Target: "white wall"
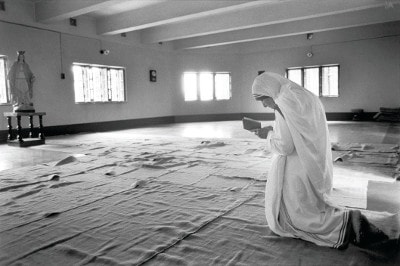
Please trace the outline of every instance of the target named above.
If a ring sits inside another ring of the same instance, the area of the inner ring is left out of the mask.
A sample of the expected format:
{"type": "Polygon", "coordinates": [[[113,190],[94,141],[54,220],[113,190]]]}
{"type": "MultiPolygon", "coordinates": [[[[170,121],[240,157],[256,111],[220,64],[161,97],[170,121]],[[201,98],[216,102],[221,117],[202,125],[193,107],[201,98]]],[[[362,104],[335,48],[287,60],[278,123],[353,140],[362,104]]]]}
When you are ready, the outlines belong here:
{"type": "MultiPolygon", "coordinates": [[[[63,70],[66,74],[66,79],[61,80],[60,34],[52,31],[31,28],[23,26],[0,22],[0,53],[8,57],[9,67],[16,59],[16,50],[26,50],[25,58],[36,78],[34,85],[34,104],[37,111],[46,112],[45,125],[61,125],[142,118],[166,116],[172,115],[172,105],[173,101],[171,88],[173,73],[171,68],[174,58],[171,53],[165,51],[119,43],[102,41],[102,46],[112,51],[108,56],[100,55],[100,41],[92,38],[88,38],[65,34],[61,35],[61,46],[63,66],[63,70]],[[73,62],[100,64],[126,67],[126,77],[127,103],[74,104],[73,82],[71,68],[73,62]],[[156,83],[149,82],[149,69],[157,69],[158,79],[156,83]]],[[[13,110],[10,105],[0,105],[0,113],[13,110]]],[[[1,119],[0,130],[7,129],[5,119],[1,119]]]]}
{"type": "MultiPolygon", "coordinates": [[[[340,64],[340,98],[322,98],[327,112],[350,112],[351,109],[362,108],[367,112],[377,112],[381,106],[390,107],[400,107],[400,79],[399,75],[400,53],[399,45],[400,23],[389,23],[373,26],[327,32],[315,33],[313,41],[306,40],[304,35],[226,46],[196,50],[173,51],[169,44],[145,46],[141,45],[137,35],[128,33],[127,39],[117,36],[113,38],[96,36],[89,18],[77,21],[82,26],[75,29],[66,24],[57,25],[54,29],[44,25],[37,25],[32,15],[32,1],[7,1],[8,12],[0,12],[0,20],[0,54],[8,56],[9,66],[16,60],[16,50],[26,50],[26,60],[36,77],[34,88],[34,101],[36,110],[46,112],[45,125],[50,126],[168,116],[175,115],[220,114],[267,111],[260,104],[254,101],[251,95],[251,85],[259,70],[264,70],[283,73],[287,67],[316,65],[336,63],[340,64]],[[73,62],[89,63],[120,66],[126,67],[127,103],[87,104],[75,104],[71,68],[73,62]],[[183,71],[228,71],[232,73],[232,99],[227,101],[191,102],[184,102],[181,80],[183,71]],[[149,69],[157,69],[158,78],[156,83],[149,82],[149,69]],[[108,56],[101,55],[99,51],[101,46],[112,51],[108,56]],[[305,57],[311,46],[314,54],[312,58],[305,57]],[[62,80],[60,76],[61,71],[66,72],[66,79],[62,80]],[[61,51],[63,64],[61,65],[61,51]]],[[[0,105],[0,113],[13,110],[10,105],[0,105]]],[[[7,130],[6,119],[0,119],[0,130],[7,130]]]]}
{"type": "Polygon", "coordinates": [[[176,78],[180,80],[182,72],[191,70],[196,71],[206,70],[213,71],[232,71],[232,89],[233,97],[230,101],[216,102],[184,102],[182,89],[180,84],[176,84],[174,110],[174,115],[255,112],[272,112],[255,101],[251,95],[251,85],[259,70],[264,70],[284,74],[287,67],[333,64],[340,64],[340,98],[321,98],[327,112],[349,112],[353,109],[363,108],[365,112],[378,112],[380,107],[400,107],[400,101],[400,36],[400,22],[394,22],[377,25],[346,29],[329,32],[315,33],[312,41],[308,40],[302,35],[271,40],[260,41],[237,45],[203,49],[196,52],[188,51],[177,54],[177,71],[176,78]],[[314,56],[310,58],[305,55],[312,49],[314,56]]]}
{"type": "MultiPolygon", "coordinates": [[[[250,93],[250,89],[258,70],[265,70],[284,74],[287,67],[320,65],[327,64],[340,64],[340,79],[339,90],[340,98],[321,98],[327,112],[349,112],[353,109],[361,108],[368,112],[378,112],[380,107],[400,107],[400,71],[399,67],[400,50],[398,34],[392,37],[367,38],[362,40],[351,40],[341,39],[339,33],[347,34],[348,30],[325,34],[334,42],[317,44],[297,47],[282,49],[269,50],[262,53],[262,42],[247,48],[242,61],[242,101],[243,112],[262,112],[266,110],[259,104],[255,103],[250,93]],[[312,49],[314,56],[309,59],[305,54],[312,49]],[[252,48],[257,52],[251,52],[252,48]]],[[[302,44],[304,35],[291,38],[284,39],[292,44],[297,42],[302,44]]]]}

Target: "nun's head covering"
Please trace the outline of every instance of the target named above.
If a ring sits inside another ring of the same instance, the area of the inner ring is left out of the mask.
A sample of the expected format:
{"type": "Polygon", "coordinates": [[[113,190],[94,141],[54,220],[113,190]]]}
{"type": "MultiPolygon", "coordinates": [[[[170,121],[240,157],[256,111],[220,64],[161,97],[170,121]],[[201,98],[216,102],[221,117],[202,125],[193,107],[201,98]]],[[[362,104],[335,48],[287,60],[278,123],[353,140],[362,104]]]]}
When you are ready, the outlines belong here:
{"type": "Polygon", "coordinates": [[[258,98],[263,96],[267,96],[276,99],[279,95],[281,91],[281,87],[290,83],[290,81],[283,77],[275,73],[269,72],[265,72],[258,76],[257,76],[253,83],[252,88],[252,93],[255,98],[258,98]]]}

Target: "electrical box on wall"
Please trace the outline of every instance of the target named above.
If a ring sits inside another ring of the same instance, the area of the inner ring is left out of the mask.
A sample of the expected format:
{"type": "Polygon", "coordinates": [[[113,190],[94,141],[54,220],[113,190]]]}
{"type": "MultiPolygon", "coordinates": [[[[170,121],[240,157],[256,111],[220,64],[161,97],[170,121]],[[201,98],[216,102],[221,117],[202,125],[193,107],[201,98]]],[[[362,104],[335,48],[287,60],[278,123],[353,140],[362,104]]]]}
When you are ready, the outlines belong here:
{"type": "Polygon", "coordinates": [[[149,73],[150,82],[156,82],[157,80],[157,74],[156,70],[150,70],[149,73]]]}
{"type": "Polygon", "coordinates": [[[77,20],[74,18],[70,18],[69,21],[70,25],[76,27],[77,27],[77,20]]]}

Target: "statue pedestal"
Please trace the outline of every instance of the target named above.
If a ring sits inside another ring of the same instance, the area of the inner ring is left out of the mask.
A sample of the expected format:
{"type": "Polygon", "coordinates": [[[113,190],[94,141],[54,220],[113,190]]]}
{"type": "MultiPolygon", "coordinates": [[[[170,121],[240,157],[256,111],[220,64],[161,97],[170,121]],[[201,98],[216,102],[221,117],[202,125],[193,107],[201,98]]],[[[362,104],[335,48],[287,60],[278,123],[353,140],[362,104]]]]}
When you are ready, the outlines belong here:
{"type": "Polygon", "coordinates": [[[32,106],[34,105],[17,105],[19,106],[14,106],[13,109],[14,112],[27,112],[34,113],[35,111],[34,107],[32,106]]]}
{"type": "Polygon", "coordinates": [[[42,118],[47,113],[43,112],[37,112],[21,111],[16,112],[4,112],[4,116],[7,117],[8,125],[8,136],[7,141],[8,145],[14,146],[25,147],[29,146],[45,144],[45,137],[43,131],[44,130],[42,118]],[[30,126],[28,138],[24,139],[23,136],[23,132],[21,124],[21,117],[29,117],[30,126]],[[39,133],[35,134],[35,129],[33,123],[33,117],[38,116],[39,120],[39,125],[38,132],[39,133]],[[16,117],[17,121],[17,133],[15,137],[14,131],[12,127],[12,117],[16,117]]]}

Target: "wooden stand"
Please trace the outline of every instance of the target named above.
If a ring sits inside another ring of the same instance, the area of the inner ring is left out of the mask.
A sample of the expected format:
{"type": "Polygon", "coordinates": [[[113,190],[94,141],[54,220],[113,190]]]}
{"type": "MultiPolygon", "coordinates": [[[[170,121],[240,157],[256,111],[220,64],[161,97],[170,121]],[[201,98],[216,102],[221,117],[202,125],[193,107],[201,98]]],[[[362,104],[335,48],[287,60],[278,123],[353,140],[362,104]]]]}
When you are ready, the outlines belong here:
{"type": "Polygon", "coordinates": [[[43,121],[42,117],[47,114],[44,112],[4,112],[4,116],[7,117],[8,127],[8,136],[7,141],[8,145],[14,146],[25,147],[29,146],[45,144],[45,137],[43,131],[44,127],[43,126],[43,121]],[[21,121],[21,117],[29,117],[30,127],[29,138],[23,140],[21,121]],[[39,132],[37,137],[34,137],[34,132],[33,117],[38,115],[39,119],[39,132]],[[16,138],[14,132],[12,126],[12,117],[16,117],[17,121],[17,133],[16,138]]]}

